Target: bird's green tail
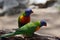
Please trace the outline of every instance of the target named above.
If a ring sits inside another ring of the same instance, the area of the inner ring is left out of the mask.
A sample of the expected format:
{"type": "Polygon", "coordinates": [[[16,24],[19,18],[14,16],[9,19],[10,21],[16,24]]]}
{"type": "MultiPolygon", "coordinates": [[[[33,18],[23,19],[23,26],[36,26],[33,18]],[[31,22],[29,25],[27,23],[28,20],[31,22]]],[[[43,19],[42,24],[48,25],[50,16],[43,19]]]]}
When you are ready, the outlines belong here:
{"type": "Polygon", "coordinates": [[[10,34],[5,34],[0,36],[0,38],[7,37],[14,36],[16,34],[12,33],[8,33],[10,34]]]}

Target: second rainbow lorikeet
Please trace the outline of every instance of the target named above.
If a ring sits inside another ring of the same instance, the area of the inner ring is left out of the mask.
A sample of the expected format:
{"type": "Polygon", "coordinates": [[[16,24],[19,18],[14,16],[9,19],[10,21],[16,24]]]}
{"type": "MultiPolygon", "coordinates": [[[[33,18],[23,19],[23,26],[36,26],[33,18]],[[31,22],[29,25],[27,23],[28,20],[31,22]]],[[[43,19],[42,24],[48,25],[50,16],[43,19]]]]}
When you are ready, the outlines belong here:
{"type": "Polygon", "coordinates": [[[33,13],[32,9],[28,8],[27,9],[26,8],[24,12],[21,13],[23,14],[19,16],[18,19],[18,26],[19,28],[30,22],[30,17],[31,13],[33,13]]]}
{"type": "Polygon", "coordinates": [[[15,32],[3,35],[0,36],[0,38],[8,37],[17,35],[22,34],[27,36],[30,37],[34,34],[34,32],[38,31],[42,26],[47,26],[47,24],[43,19],[42,21],[32,22],[29,23],[23,26],[17,30],[15,32]]]}

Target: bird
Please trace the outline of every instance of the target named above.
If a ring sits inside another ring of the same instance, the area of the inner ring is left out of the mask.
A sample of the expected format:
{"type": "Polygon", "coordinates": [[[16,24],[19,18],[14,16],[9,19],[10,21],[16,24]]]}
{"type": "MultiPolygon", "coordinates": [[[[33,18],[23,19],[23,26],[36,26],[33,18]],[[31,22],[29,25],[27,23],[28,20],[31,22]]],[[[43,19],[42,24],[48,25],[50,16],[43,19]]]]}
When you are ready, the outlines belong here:
{"type": "Polygon", "coordinates": [[[18,29],[14,32],[6,34],[0,36],[0,38],[9,37],[21,34],[24,35],[26,35],[28,37],[32,37],[34,33],[34,32],[38,31],[41,27],[46,26],[47,26],[47,25],[46,21],[42,20],[42,21],[30,22],[26,24],[20,28],[18,29]]]}
{"type": "Polygon", "coordinates": [[[30,22],[30,16],[33,12],[31,8],[26,8],[28,9],[24,9],[26,10],[20,14],[22,15],[19,15],[18,20],[18,28],[19,28],[30,22]]]}

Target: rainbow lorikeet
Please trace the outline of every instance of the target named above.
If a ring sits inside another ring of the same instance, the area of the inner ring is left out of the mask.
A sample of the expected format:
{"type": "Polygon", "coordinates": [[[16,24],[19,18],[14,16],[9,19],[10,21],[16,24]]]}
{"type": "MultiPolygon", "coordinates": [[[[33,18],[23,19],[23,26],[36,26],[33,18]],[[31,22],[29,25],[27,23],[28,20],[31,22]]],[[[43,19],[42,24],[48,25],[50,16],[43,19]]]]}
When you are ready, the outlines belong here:
{"type": "Polygon", "coordinates": [[[8,37],[13,36],[20,34],[27,35],[29,37],[33,35],[35,31],[39,31],[37,30],[41,28],[39,27],[46,26],[48,24],[46,22],[42,20],[43,21],[32,22],[28,23],[17,30],[15,32],[3,35],[0,36],[0,38],[8,37]]]}
{"type": "Polygon", "coordinates": [[[31,13],[33,13],[32,9],[27,8],[24,12],[21,13],[23,14],[18,17],[18,26],[19,28],[30,22],[30,17],[31,13]]]}

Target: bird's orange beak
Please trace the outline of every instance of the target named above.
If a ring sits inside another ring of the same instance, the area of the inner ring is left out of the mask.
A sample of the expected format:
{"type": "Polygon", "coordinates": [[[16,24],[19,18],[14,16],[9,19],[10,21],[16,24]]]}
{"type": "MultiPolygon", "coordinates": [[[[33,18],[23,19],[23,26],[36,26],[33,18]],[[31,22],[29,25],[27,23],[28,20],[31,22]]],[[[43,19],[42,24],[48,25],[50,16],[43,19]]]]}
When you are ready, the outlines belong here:
{"type": "Polygon", "coordinates": [[[47,27],[47,25],[42,26],[45,27],[47,27]]]}
{"type": "Polygon", "coordinates": [[[47,24],[43,25],[46,26],[47,26],[47,24]]]}
{"type": "Polygon", "coordinates": [[[33,11],[30,12],[33,13],[33,11]]]}

